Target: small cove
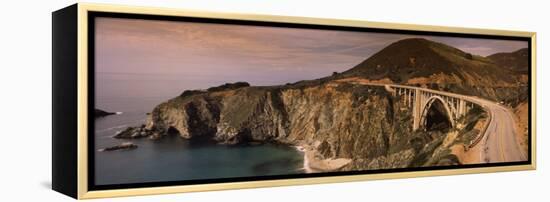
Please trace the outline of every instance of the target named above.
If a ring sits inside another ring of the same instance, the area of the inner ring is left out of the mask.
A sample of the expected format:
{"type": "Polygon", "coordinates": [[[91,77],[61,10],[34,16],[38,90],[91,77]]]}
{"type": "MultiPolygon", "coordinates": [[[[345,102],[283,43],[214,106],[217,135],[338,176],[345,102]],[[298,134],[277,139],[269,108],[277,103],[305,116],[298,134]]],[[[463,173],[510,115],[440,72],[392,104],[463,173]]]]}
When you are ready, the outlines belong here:
{"type": "Polygon", "coordinates": [[[178,136],[174,135],[157,140],[152,140],[145,138],[141,139],[123,140],[112,138],[114,134],[128,126],[144,123],[146,114],[138,110],[96,119],[95,124],[95,177],[97,185],[121,184],[151,182],[176,181],[206,179],[277,175],[281,175],[303,173],[303,153],[291,146],[274,144],[242,145],[237,146],[214,144],[195,144],[178,136]],[[138,149],[103,152],[98,151],[99,149],[119,144],[124,142],[131,142],[138,145],[138,149]]]}

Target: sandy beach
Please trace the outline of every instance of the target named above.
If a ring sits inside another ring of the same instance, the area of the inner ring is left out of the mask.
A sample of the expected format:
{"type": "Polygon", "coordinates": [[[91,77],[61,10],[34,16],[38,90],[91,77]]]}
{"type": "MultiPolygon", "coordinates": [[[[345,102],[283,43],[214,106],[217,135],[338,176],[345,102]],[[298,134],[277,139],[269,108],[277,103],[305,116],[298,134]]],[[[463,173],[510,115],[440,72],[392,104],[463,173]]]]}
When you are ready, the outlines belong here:
{"type": "Polygon", "coordinates": [[[304,154],[303,169],[306,173],[326,172],[335,171],[343,167],[348,164],[353,160],[344,158],[331,159],[324,159],[320,158],[317,154],[316,148],[308,145],[301,145],[299,146],[295,146],[296,149],[304,154]]]}

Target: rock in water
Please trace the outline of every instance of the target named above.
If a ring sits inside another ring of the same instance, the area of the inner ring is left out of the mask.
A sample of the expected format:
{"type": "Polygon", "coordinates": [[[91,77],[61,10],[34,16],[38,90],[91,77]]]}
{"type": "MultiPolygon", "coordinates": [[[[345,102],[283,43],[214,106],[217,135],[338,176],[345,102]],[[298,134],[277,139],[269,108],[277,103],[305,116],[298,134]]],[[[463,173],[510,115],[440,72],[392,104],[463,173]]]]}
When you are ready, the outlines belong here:
{"type": "Polygon", "coordinates": [[[149,130],[145,128],[145,125],[142,125],[138,127],[129,127],[122,131],[117,133],[114,137],[114,138],[121,139],[132,139],[146,137],[152,135],[152,131],[149,130]]]}
{"type": "Polygon", "coordinates": [[[98,150],[100,151],[110,151],[123,150],[134,149],[138,147],[137,145],[130,142],[125,142],[115,146],[105,148],[103,149],[98,150]]]}
{"type": "Polygon", "coordinates": [[[104,111],[105,110],[95,109],[95,118],[99,118],[107,116],[116,114],[116,113],[104,111]]]}

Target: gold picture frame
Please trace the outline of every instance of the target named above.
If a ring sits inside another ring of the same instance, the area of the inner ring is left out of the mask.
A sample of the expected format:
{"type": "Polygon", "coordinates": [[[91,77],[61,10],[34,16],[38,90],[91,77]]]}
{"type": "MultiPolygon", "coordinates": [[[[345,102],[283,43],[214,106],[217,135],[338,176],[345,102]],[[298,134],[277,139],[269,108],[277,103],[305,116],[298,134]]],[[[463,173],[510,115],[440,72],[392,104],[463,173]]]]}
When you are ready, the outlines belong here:
{"type": "Polygon", "coordinates": [[[78,199],[90,199],[95,198],[174,193],[281,186],[373,180],[433,176],[527,170],[536,169],[536,50],[536,32],[530,32],[420,25],[314,18],[249,14],[209,12],[174,9],[82,3],[78,3],[54,13],[54,101],[53,162],[54,166],[53,189],[78,199]],[[189,17],[197,18],[251,21],[344,27],[371,28],[389,30],[406,30],[426,32],[486,35],[491,36],[505,36],[529,38],[530,46],[530,99],[529,103],[531,108],[529,125],[530,137],[530,163],[519,165],[506,165],[486,167],[478,167],[454,169],[414,171],[315,177],[307,178],[277,179],[200,184],[133,188],[118,188],[103,190],[90,190],[89,185],[89,116],[89,68],[89,32],[90,12],[101,12],[156,16],[189,17]],[[69,118],[62,118],[62,113],[70,113],[75,120],[74,130],[64,128],[62,123],[69,118]],[[64,85],[70,85],[74,86],[73,94],[67,94],[68,98],[62,96],[66,89],[57,89],[64,85]],[[72,51],[75,57],[73,61],[64,62],[59,55],[73,57],[65,54],[72,51]],[[63,108],[74,106],[62,104],[68,103],[67,99],[71,100],[76,108],[63,108]],[[62,81],[61,77],[75,77],[70,81],[62,81]],[[60,43],[69,43],[64,49],[60,43]],[[63,37],[69,42],[61,42],[63,37]],[[75,70],[74,64],[78,65],[75,70]],[[60,38],[56,40],[58,34],[60,38]]]}

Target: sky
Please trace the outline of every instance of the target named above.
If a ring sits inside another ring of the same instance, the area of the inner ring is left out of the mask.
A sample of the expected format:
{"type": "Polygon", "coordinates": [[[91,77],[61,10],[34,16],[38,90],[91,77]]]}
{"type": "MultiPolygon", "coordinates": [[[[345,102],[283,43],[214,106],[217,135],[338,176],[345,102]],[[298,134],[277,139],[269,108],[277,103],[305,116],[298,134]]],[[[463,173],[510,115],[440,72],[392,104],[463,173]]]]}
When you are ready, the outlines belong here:
{"type": "Polygon", "coordinates": [[[324,30],[233,25],[149,20],[112,18],[96,18],[96,53],[96,74],[124,74],[147,75],[159,78],[194,81],[193,88],[206,88],[210,85],[239,81],[246,81],[254,85],[275,85],[307,79],[313,79],[329,75],[333,72],[341,72],[351,68],[392,43],[404,38],[420,37],[450,45],[473,54],[485,56],[499,52],[510,52],[527,47],[527,42],[497,40],[393,34],[324,30]]]}

